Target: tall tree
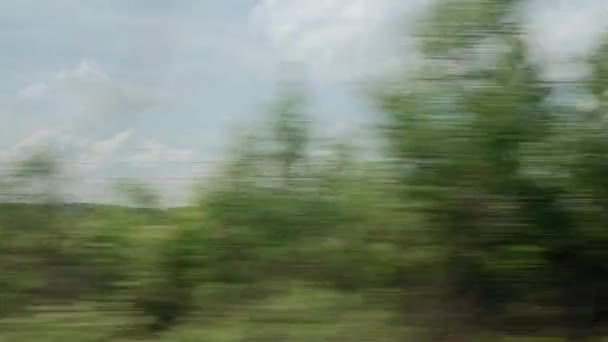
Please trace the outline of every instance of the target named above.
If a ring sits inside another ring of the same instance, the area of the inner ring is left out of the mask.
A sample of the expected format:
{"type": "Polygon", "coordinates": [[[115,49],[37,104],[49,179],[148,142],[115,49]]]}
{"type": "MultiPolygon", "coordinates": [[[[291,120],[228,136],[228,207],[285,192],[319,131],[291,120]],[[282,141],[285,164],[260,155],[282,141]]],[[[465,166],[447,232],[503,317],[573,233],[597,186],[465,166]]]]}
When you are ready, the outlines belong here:
{"type": "MultiPolygon", "coordinates": [[[[602,199],[603,134],[593,128],[600,122],[572,110],[572,118],[549,110],[548,101],[551,85],[541,78],[537,66],[530,62],[515,8],[519,1],[477,0],[441,0],[418,38],[424,55],[423,68],[396,87],[387,88],[380,99],[387,116],[385,131],[392,155],[397,162],[405,201],[419,203],[413,213],[421,217],[432,244],[437,245],[433,297],[440,300],[438,333],[466,335],[466,330],[511,328],[508,317],[528,317],[520,322],[531,321],[531,311],[513,308],[517,305],[542,306],[546,312],[558,308],[563,314],[561,319],[547,314],[541,316],[545,322],[566,327],[564,335],[573,340],[581,340],[589,329],[594,303],[588,294],[594,291],[590,284],[597,283],[592,273],[602,274],[597,266],[603,260],[590,258],[585,248],[590,245],[588,220],[575,210],[579,198],[602,199]],[[581,194],[583,187],[591,197],[581,194]],[[574,279],[585,279],[584,285],[574,279]]],[[[591,91],[598,96],[602,82],[593,78],[591,91]]],[[[602,69],[602,58],[596,58],[594,64],[598,77],[602,69]]]]}

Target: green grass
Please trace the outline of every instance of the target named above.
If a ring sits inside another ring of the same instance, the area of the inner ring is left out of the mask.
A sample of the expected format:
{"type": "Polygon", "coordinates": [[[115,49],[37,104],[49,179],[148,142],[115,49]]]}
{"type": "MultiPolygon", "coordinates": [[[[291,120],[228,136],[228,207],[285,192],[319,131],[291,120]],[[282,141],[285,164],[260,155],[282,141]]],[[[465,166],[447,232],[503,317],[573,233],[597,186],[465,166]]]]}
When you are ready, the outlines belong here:
{"type": "MultiPolygon", "coordinates": [[[[130,342],[140,341],[173,342],[191,342],[200,341],[223,342],[269,342],[278,341],[301,342],[348,342],[381,341],[385,342],[424,341],[414,328],[406,328],[387,303],[357,294],[350,294],[308,286],[298,283],[292,285],[286,282],[269,285],[275,293],[264,299],[244,301],[237,298],[250,288],[236,288],[232,290],[210,288],[202,292],[198,298],[200,310],[170,329],[157,335],[142,332],[144,319],[136,313],[118,306],[81,303],[74,305],[34,307],[24,314],[0,320],[0,342],[71,342],[96,342],[107,341],[130,342]]],[[[541,337],[505,337],[489,336],[471,340],[482,342],[558,342],[564,339],[541,337]]]]}
{"type": "Polygon", "coordinates": [[[347,295],[331,291],[298,286],[258,302],[232,306],[222,312],[218,312],[211,318],[204,318],[203,311],[158,336],[139,337],[127,338],[123,333],[137,324],[136,316],[125,311],[82,304],[71,306],[39,307],[25,315],[0,320],[0,341],[46,342],[63,341],[159,341],[215,341],[219,342],[256,341],[292,341],[296,342],[323,341],[404,341],[407,331],[394,322],[391,312],[366,303],[358,295],[347,295]]]}

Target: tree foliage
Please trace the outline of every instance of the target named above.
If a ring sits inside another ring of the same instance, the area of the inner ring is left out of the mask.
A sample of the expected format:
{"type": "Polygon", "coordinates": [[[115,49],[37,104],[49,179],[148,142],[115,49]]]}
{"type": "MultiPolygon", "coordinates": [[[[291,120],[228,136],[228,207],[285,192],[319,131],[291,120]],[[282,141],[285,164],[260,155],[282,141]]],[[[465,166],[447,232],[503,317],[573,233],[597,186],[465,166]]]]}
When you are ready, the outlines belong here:
{"type": "MultiPolygon", "coordinates": [[[[380,134],[387,148],[372,160],[363,157],[349,140],[334,141],[318,153],[303,87],[290,84],[281,88],[260,130],[238,142],[220,172],[203,187],[196,202],[185,208],[160,209],[162,194],[138,180],[121,181],[115,189],[129,206],[67,204],[61,196],[63,165],[51,154],[41,152],[22,160],[2,178],[3,201],[0,207],[0,316],[0,323],[47,303],[57,307],[93,302],[100,313],[128,317],[129,324],[111,324],[131,332],[160,333],[159,338],[255,341],[312,340],[397,340],[470,341],[485,335],[494,340],[510,335],[559,336],[575,342],[604,335],[608,308],[608,181],[608,136],[606,132],[607,47],[602,45],[588,60],[591,76],[569,85],[544,79],[541,66],[531,60],[516,0],[438,0],[415,37],[422,55],[421,68],[401,78],[387,79],[374,99],[382,111],[380,134]],[[593,106],[573,106],[553,103],[552,95],[557,87],[593,97],[593,106]],[[219,326],[225,329],[217,336],[210,333],[219,326]],[[196,333],[180,335],[182,327],[196,333]]],[[[133,337],[120,329],[120,337],[133,337]]]]}

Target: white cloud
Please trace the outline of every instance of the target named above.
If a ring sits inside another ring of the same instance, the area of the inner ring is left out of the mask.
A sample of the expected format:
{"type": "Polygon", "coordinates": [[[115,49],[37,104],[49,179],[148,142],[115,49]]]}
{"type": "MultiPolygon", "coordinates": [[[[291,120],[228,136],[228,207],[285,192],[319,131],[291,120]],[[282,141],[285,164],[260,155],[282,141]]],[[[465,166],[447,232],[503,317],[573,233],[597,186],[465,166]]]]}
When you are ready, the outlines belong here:
{"type": "Polygon", "coordinates": [[[42,82],[38,82],[28,86],[21,90],[17,94],[17,98],[20,100],[29,100],[39,98],[45,95],[50,87],[46,83],[42,82]]]}
{"type": "Polygon", "coordinates": [[[129,156],[129,161],[133,163],[160,163],[189,162],[193,161],[194,155],[194,150],[186,149],[173,148],[157,141],[149,140],[145,140],[134,153],[129,156]]]}
{"type": "Polygon", "coordinates": [[[524,7],[528,41],[532,58],[543,65],[547,78],[565,80],[585,77],[589,71],[583,61],[597,48],[608,27],[608,23],[605,19],[608,15],[608,3],[604,0],[532,0],[524,7]]]}
{"type": "Polygon", "coordinates": [[[74,80],[87,81],[106,82],[110,81],[110,77],[104,72],[96,62],[85,58],[81,60],[79,65],[75,69],[69,70],[60,71],[55,75],[55,79],[61,81],[73,79],[74,80]]]}
{"type": "Polygon", "coordinates": [[[251,13],[250,20],[254,29],[264,36],[283,59],[289,61],[304,62],[309,65],[314,78],[336,78],[344,80],[351,80],[372,75],[395,63],[403,54],[400,37],[406,36],[403,20],[412,19],[414,14],[419,12],[430,0],[260,0],[251,13]]]}
{"type": "Polygon", "coordinates": [[[42,123],[59,127],[71,134],[77,135],[83,132],[89,137],[96,137],[100,138],[123,130],[134,125],[140,113],[157,104],[159,96],[143,85],[131,86],[125,85],[123,81],[113,78],[103,70],[99,64],[91,60],[83,59],[76,67],[63,70],[50,75],[45,79],[34,82],[17,92],[17,97],[20,102],[19,110],[29,113],[29,119],[42,123]]]}
{"type": "Polygon", "coordinates": [[[194,159],[194,150],[175,148],[155,140],[143,139],[131,130],[125,130],[106,139],[87,143],[81,150],[80,154],[72,163],[68,163],[68,177],[69,181],[66,185],[73,200],[111,202],[116,199],[115,194],[112,189],[115,182],[124,177],[132,177],[159,190],[162,201],[168,205],[185,204],[187,191],[195,177],[200,171],[194,159]]]}
{"type": "Polygon", "coordinates": [[[50,140],[54,135],[54,131],[50,129],[41,129],[43,130],[36,131],[32,134],[16,144],[13,148],[13,150],[21,151],[42,146],[50,140]]]}
{"type": "MultiPolygon", "coordinates": [[[[250,21],[253,28],[269,42],[279,59],[306,63],[315,80],[356,80],[410,65],[415,62],[416,52],[407,36],[408,30],[433,0],[260,0],[251,12],[250,21]]],[[[548,78],[573,78],[584,77],[586,70],[577,60],[586,58],[596,47],[608,27],[608,3],[604,0],[530,0],[523,7],[528,39],[533,59],[544,64],[548,78]]]]}
{"type": "Polygon", "coordinates": [[[107,139],[95,142],[86,147],[79,159],[79,163],[81,163],[87,167],[96,167],[100,163],[108,160],[113,156],[115,152],[126,144],[132,136],[132,130],[126,130],[121,132],[120,132],[107,139]]]}
{"type": "Polygon", "coordinates": [[[527,29],[534,52],[542,54],[548,58],[566,59],[579,58],[586,56],[596,47],[599,40],[608,27],[608,22],[604,20],[608,14],[608,4],[603,0],[580,0],[576,1],[562,0],[536,0],[530,2],[526,9],[528,22],[527,29]]]}
{"type": "Polygon", "coordinates": [[[33,152],[38,148],[43,147],[52,138],[53,134],[52,130],[46,129],[42,129],[34,132],[30,135],[18,142],[13,146],[0,153],[0,159],[3,162],[8,162],[13,160],[21,156],[29,154],[33,152]]]}
{"type": "Polygon", "coordinates": [[[184,204],[193,181],[206,167],[195,160],[195,152],[190,149],[176,148],[155,140],[138,137],[133,130],[128,129],[99,140],[94,140],[75,137],[59,130],[50,128],[36,131],[22,139],[17,143],[0,154],[0,166],[7,167],[13,161],[23,158],[44,147],[49,147],[58,154],[62,168],[62,188],[69,201],[111,202],[116,199],[112,189],[113,183],[123,176],[131,176],[160,190],[163,200],[167,205],[184,204]]]}
{"type": "Polygon", "coordinates": [[[4,152],[0,153],[0,161],[4,162],[8,162],[16,160],[20,158],[26,157],[38,150],[49,147],[57,151],[57,152],[66,154],[74,150],[81,150],[79,149],[86,145],[84,140],[74,136],[69,135],[57,129],[49,128],[45,128],[35,131],[20,140],[12,146],[5,149],[4,152]]]}

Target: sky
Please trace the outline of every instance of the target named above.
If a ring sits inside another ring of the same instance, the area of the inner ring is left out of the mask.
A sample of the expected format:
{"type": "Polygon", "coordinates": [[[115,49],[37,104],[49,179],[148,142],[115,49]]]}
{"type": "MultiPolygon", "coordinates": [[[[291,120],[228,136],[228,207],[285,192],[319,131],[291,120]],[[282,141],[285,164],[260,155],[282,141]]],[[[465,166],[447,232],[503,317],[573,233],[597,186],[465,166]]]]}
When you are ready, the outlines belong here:
{"type": "MultiPolygon", "coordinates": [[[[372,122],[377,113],[361,94],[366,83],[412,65],[417,56],[409,35],[416,21],[433,0],[41,0],[6,0],[0,3],[0,164],[4,165],[42,146],[51,145],[60,149],[69,180],[68,197],[76,201],[110,201],[113,197],[111,184],[120,177],[134,177],[158,187],[166,203],[176,204],[185,201],[193,177],[207,172],[225,157],[227,144],[261,118],[273,97],[287,65],[298,64],[305,72],[312,100],[311,113],[321,136],[353,136],[372,122]]],[[[608,2],[601,0],[531,0],[523,9],[532,56],[545,66],[547,77],[575,78],[585,74],[585,65],[572,61],[591,52],[597,44],[607,25],[608,2]]]]}

